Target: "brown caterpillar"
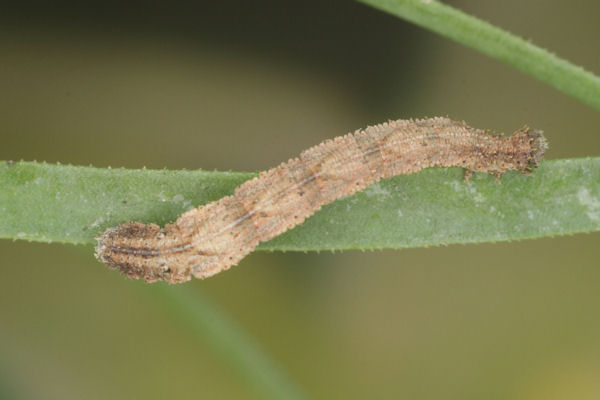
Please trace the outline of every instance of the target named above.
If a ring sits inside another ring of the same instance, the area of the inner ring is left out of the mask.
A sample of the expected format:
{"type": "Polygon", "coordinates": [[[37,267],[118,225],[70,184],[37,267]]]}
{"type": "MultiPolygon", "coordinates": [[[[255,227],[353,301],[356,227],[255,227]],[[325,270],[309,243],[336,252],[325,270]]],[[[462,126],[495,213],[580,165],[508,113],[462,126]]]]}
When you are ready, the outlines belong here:
{"type": "Polygon", "coordinates": [[[234,194],[184,213],[176,221],[161,228],[155,224],[127,223],[107,230],[98,240],[96,256],[110,268],[117,269],[130,278],[137,279],[142,278],[148,282],[163,280],[173,283],[184,282],[194,277],[207,278],[235,265],[261,242],[266,241],[301,223],[324,205],[363,189],[383,178],[412,173],[428,167],[443,166],[464,166],[467,181],[474,170],[490,173],[498,179],[506,170],[516,170],[528,174],[540,161],[548,145],[542,132],[524,127],[509,137],[493,136],[486,132],[446,118],[432,118],[419,120],[397,120],[371,127],[327,141],[302,152],[300,156],[264,172],[237,187],[234,194]]]}

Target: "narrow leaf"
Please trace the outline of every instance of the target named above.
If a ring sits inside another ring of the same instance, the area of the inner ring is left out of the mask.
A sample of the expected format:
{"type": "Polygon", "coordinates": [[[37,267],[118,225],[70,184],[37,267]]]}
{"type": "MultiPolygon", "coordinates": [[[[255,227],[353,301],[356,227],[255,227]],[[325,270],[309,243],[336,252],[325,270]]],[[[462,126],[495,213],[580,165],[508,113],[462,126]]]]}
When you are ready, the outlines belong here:
{"type": "MultiPolygon", "coordinates": [[[[544,161],[531,177],[511,172],[504,175],[500,185],[488,174],[476,174],[469,185],[463,181],[461,168],[431,168],[417,174],[400,176],[374,184],[364,191],[326,206],[302,225],[258,247],[271,250],[312,250],[398,248],[458,243],[486,242],[562,235],[600,230],[600,158],[544,161]]],[[[188,209],[232,193],[236,186],[255,174],[226,172],[107,169],[26,162],[2,162],[0,166],[0,237],[36,241],[91,244],[105,228],[129,221],[154,222],[162,225],[175,220],[179,214],[188,209]]]]}
{"type": "Polygon", "coordinates": [[[283,368],[266,354],[256,341],[251,338],[244,328],[231,319],[221,307],[196,288],[189,285],[184,285],[175,287],[162,283],[154,285],[138,285],[141,291],[152,297],[156,304],[172,317],[177,320],[193,334],[199,342],[208,347],[216,355],[230,366],[254,393],[260,399],[279,399],[300,400],[309,398],[307,394],[284,372],[283,368]]]}
{"type": "Polygon", "coordinates": [[[358,0],[381,10],[409,21],[501,61],[515,68],[596,109],[600,110],[600,78],[578,66],[571,63],[532,43],[459,10],[434,0],[358,0]]]}

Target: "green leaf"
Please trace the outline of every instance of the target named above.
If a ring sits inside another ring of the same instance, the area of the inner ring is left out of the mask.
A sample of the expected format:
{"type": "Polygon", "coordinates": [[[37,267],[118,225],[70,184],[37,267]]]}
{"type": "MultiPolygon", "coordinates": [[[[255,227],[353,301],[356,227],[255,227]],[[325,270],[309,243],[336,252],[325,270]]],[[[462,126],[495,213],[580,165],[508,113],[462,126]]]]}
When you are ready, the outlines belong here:
{"type": "Polygon", "coordinates": [[[137,285],[141,290],[155,301],[156,305],[161,308],[184,326],[221,359],[228,364],[256,395],[259,399],[277,399],[296,400],[309,399],[308,395],[294,382],[290,378],[278,364],[267,356],[255,340],[253,340],[241,326],[227,316],[226,312],[218,305],[196,288],[189,285],[172,286],[161,282],[153,285],[137,285]]]}
{"type": "Polygon", "coordinates": [[[525,40],[475,17],[464,13],[459,10],[434,0],[358,0],[364,3],[401,18],[432,31],[501,61],[515,68],[596,109],[600,110],[600,78],[589,72],[525,40]]]}
{"type": "MultiPolygon", "coordinates": [[[[395,248],[522,239],[595,231],[600,229],[600,158],[545,161],[529,177],[515,172],[506,173],[500,185],[488,174],[476,174],[469,185],[463,181],[461,168],[435,168],[382,181],[354,195],[328,205],[300,226],[259,247],[271,250],[317,250],[395,248]]],[[[162,225],[175,220],[177,216],[188,209],[232,193],[236,186],[255,175],[250,173],[187,171],[106,169],[26,162],[3,162],[0,167],[0,237],[36,241],[90,244],[107,227],[130,221],[154,222],[162,225]]]]}

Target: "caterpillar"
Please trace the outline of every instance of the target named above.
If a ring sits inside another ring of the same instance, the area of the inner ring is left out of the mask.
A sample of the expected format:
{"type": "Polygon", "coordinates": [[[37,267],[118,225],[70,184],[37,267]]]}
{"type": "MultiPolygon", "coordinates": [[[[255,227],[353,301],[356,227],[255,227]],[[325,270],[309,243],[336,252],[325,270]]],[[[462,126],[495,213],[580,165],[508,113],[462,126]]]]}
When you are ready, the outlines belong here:
{"type": "Polygon", "coordinates": [[[127,223],[108,229],[99,238],[95,256],[112,269],[117,269],[130,278],[152,282],[160,280],[176,283],[187,281],[193,277],[206,278],[228,269],[254,250],[259,243],[275,237],[301,223],[324,205],[361,190],[383,178],[413,173],[428,167],[464,167],[467,181],[473,172],[487,172],[499,179],[506,170],[515,170],[527,174],[540,162],[547,147],[547,142],[541,131],[523,127],[508,137],[489,134],[486,130],[472,128],[464,123],[440,117],[426,119],[390,121],[323,142],[302,152],[299,156],[263,172],[238,186],[233,194],[184,213],[174,222],[162,228],[155,224],[127,223]]]}

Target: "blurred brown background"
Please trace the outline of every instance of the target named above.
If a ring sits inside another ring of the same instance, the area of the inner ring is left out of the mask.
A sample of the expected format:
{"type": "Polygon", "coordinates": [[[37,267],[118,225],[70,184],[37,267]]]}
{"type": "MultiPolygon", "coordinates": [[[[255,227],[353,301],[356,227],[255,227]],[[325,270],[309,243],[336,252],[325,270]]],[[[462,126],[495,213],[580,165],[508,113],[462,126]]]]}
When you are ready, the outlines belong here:
{"type": "MultiPolygon", "coordinates": [[[[388,119],[443,115],[466,120],[473,126],[509,132],[525,124],[545,130],[551,144],[548,159],[600,155],[600,114],[498,62],[397,19],[351,1],[131,2],[28,2],[4,6],[0,20],[0,160],[21,159],[100,166],[241,170],[260,170],[273,166],[321,140],[388,119]]],[[[521,242],[365,253],[355,252],[310,254],[254,253],[232,270],[205,281],[187,283],[218,303],[254,337],[256,341],[314,398],[507,399],[595,399],[600,397],[600,234],[521,242]]],[[[0,398],[63,399],[253,398],[248,386],[205,344],[141,294],[136,285],[94,261],[93,248],[5,241],[0,241],[0,398]]],[[[533,41],[594,72],[600,73],[598,46],[600,3],[589,1],[462,1],[447,2],[533,41]]]]}

